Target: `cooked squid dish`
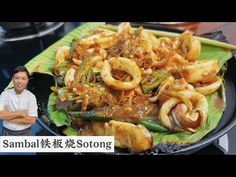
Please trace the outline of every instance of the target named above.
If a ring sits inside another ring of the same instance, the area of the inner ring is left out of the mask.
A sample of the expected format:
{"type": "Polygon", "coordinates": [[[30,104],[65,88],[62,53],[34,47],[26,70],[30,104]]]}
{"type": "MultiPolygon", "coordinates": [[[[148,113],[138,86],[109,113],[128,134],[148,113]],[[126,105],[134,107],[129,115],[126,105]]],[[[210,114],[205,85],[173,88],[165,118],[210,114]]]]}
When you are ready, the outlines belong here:
{"type": "Polygon", "coordinates": [[[152,133],[164,133],[169,134],[179,132],[195,133],[204,123],[207,119],[209,109],[208,106],[207,96],[217,91],[223,83],[223,80],[219,73],[220,69],[217,60],[213,58],[206,60],[199,60],[201,49],[201,42],[194,37],[192,32],[186,31],[174,38],[162,37],[158,37],[141,27],[135,30],[131,28],[130,23],[126,22],[120,24],[117,31],[101,28],[96,28],[89,34],[80,39],[73,39],[71,45],[58,47],[55,57],[55,63],[53,73],[56,79],[56,84],[51,89],[56,97],[57,109],[65,113],[70,119],[72,129],[77,132],[80,136],[115,136],[115,146],[121,148],[127,148],[133,152],[141,152],[150,149],[154,146],[152,133]]]}

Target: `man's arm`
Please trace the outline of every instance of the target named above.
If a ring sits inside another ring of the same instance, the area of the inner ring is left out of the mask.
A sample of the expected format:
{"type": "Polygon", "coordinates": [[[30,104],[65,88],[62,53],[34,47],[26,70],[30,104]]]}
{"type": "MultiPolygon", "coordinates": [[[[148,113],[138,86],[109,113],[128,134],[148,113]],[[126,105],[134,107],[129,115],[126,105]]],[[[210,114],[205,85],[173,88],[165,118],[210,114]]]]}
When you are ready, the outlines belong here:
{"type": "MultiPolygon", "coordinates": [[[[7,100],[7,96],[4,91],[0,96],[0,119],[9,121],[13,122],[17,124],[34,124],[37,116],[35,116],[37,112],[37,109],[36,110],[34,114],[34,111],[32,114],[31,112],[29,113],[31,116],[28,115],[28,110],[18,111],[11,111],[11,112],[7,109],[6,104],[7,100]]],[[[37,105],[35,95],[33,98],[33,103],[29,102],[31,103],[28,104],[33,106],[30,107],[34,106],[33,108],[35,107],[34,105],[36,105],[36,108],[37,108],[37,105]]]]}
{"type": "MultiPolygon", "coordinates": [[[[28,115],[27,111],[21,111],[9,112],[7,108],[4,108],[3,114],[5,114],[5,117],[2,119],[6,120],[10,121],[10,122],[18,124],[34,124],[36,120],[36,117],[28,116],[28,115]],[[16,117],[17,114],[20,117],[16,117]]],[[[1,116],[1,111],[0,114],[1,116]]]]}
{"type": "Polygon", "coordinates": [[[34,124],[36,121],[36,117],[26,116],[28,117],[18,118],[17,118],[9,120],[10,122],[18,124],[34,124]]]}
{"type": "Polygon", "coordinates": [[[18,118],[27,117],[28,115],[27,111],[15,111],[9,112],[9,111],[5,109],[1,111],[0,112],[0,119],[5,120],[10,120],[18,118]]]}

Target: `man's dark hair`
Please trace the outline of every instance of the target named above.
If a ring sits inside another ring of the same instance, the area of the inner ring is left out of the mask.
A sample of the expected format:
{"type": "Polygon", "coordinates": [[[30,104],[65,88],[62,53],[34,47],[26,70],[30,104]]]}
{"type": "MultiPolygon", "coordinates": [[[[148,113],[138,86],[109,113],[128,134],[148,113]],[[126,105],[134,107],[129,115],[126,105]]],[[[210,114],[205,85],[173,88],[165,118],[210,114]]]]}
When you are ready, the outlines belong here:
{"type": "Polygon", "coordinates": [[[21,72],[25,72],[27,75],[29,79],[30,74],[29,73],[29,72],[25,66],[19,66],[15,68],[13,72],[13,77],[16,73],[21,72]]]}

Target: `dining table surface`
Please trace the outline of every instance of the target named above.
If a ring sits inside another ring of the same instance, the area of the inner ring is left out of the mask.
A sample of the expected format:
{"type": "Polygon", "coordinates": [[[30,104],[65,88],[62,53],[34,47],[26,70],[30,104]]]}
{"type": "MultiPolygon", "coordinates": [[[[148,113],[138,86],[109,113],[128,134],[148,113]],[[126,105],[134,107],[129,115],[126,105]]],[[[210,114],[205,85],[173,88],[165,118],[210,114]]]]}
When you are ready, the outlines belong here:
{"type": "Polygon", "coordinates": [[[182,30],[189,30],[193,32],[197,35],[200,35],[206,33],[218,31],[222,31],[226,38],[230,44],[236,45],[236,22],[190,22],[188,23],[179,23],[167,25],[166,26],[170,28],[182,30]]]}

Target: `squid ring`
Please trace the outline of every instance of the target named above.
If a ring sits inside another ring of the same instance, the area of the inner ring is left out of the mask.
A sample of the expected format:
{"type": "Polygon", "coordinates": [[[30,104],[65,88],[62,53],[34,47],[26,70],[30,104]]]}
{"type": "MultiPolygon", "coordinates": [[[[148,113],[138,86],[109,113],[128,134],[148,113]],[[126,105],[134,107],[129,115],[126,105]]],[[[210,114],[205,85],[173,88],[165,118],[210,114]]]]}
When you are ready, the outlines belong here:
{"type": "Polygon", "coordinates": [[[69,69],[66,74],[64,80],[65,85],[69,88],[70,88],[70,87],[73,82],[75,78],[76,69],[72,67],[72,68],[69,69]]]}
{"type": "Polygon", "coordinates": [[[219,77],[217,77],[217,79],[214,83],[208,84],[210,85],[200,87],[196,87],[195,90],[200,93],[207,96],[208,95],[209,95],[217,90],[219,90],[217,89],[221,86],[222,82],[222,79],[219,77]]]}
{"type": "Polygon", "coordinates": [[[68,46],[60,46],[57,50],[56,57],[55,68],[57,69],[60,65],[61,63],[65,61],[65,60],[69,58],[70,52],[70,47],[68,46]]]}
{"type": "Polygon", "coordinates": [[[86,48],[92,48],[90,47],[94,45],[97,44],[103,49],[106,49],[114,45],[118,42],[119,38],[119,34],[113,31],[108,30],[104,29],[98,29],[100,33],[92,35],[81,39],[79,42],[80,45],[86,48]]]}
{"type": "Polygon", "coordinates": [[[205,96],[195,91],[189,90],[185,90],[187,91],[181,91],[180,93],[190,100],[194,103],[195,103],[194,108],[194,110],[187,112],[187,107],[184,103],[178,104],[183,101],[180,100],[180,99],[172,97],[163,104],[160,110],[160,123],[166,127],[170,129],[173,129],[177,130],[173,122],[174,121],[176,124],[176,119],[180,123],[176,125],[180,128],[186,129],[190,131],[194,131],[196,128],[201,126],[203,122],[205,122],[208,112],[208,104],[207,100],[205,96]],[[173,121],[170,115],[168,115],[171,111],[172,109],[172,117],[175,119],[173,121]],[[192,118],[196,119],[194,120],[190,119],[192,118]]]}
{"type": "Polygon", "coordinates": [[[160,110],[160,123],[164,126],[170,129],[171,131],[174,127],[174,126],[168,115],[172,108],[174,108],[177,104],[181,102],[182,101],[176,98],[172,97],[163,104],[160,110]]]}
{"type": "Polygon", "coordinates": [[[110,86],[115,89],[120,90],[128,90],[133,89],[138,86],[141,80],[141,72],[139,68],[135,62],[127,58],[122,57],[118,57],[118,58],[113,57],[108,60],[104,61],[101,73],[101,76],[104,82],[109,86],[110,86]],[[121,70],[126,72],[132,76],[133,80],[129,82],[125,82],[118,80],[114,79],[111,73],[112,68],[113,69],[116,69],[121,70]]]}

